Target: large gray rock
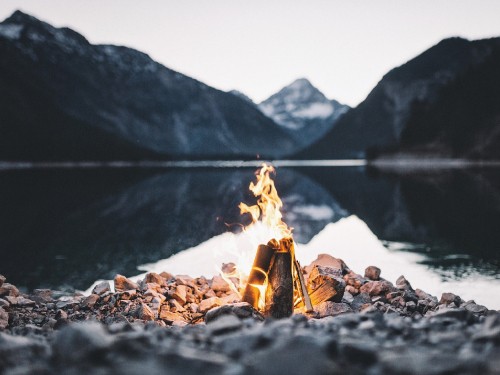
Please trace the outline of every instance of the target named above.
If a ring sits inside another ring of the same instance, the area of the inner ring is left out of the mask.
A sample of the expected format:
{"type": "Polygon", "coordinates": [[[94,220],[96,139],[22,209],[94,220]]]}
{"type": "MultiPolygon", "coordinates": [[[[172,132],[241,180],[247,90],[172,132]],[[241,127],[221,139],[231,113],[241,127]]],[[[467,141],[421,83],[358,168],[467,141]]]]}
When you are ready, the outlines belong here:
{"type": "Polygon", "coordinates": [[[94,322],[85,322],[87,323],[72,324],[65,327],[58,332],[53,345],[54,355],[57,360],[61,363],[79,363],[99,355],[104,350],[111,344],[112,338],[105,332],[104,328],[101,324],[94,322]]]}

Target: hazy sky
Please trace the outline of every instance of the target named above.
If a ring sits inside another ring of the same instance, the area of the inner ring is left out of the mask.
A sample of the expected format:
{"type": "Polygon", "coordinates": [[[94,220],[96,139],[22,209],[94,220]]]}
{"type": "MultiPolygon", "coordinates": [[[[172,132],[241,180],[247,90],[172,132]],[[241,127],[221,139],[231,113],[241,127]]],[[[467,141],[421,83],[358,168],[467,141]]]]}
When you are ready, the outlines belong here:
{"type": "Polygon", "coordinates": [[[353,105],[359,104],[388,70],[403,63],[444,38],[457,35],[471,39],[500,36],[500,0],[494,0],[348,0],[344,1],[324,0],[175,0],[0,0],[0,19],[5,18],[17,8],[58,26],[68,26],[83,34],[93,43],[109,43],[129,46],[145,52],[158,61],[169,67],[223,90],[238,89],[259,102],[296,78],[306,77],[329,97],[353,105]]]}

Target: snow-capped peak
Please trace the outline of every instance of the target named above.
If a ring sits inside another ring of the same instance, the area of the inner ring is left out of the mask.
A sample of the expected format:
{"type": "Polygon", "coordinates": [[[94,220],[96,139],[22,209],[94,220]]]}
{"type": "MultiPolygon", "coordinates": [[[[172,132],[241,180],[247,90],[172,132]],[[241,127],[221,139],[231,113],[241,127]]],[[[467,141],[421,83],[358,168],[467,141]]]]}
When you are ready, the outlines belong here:
{"type": "Polygon", "coordinates": [[[326,120],[333,116],[336,111],[336,106],[305,78],[301,78],[296,80],[258,105],[261,111],[280,125],[290,129],[299,129],[305,126],[312,120],[326,120]]]}

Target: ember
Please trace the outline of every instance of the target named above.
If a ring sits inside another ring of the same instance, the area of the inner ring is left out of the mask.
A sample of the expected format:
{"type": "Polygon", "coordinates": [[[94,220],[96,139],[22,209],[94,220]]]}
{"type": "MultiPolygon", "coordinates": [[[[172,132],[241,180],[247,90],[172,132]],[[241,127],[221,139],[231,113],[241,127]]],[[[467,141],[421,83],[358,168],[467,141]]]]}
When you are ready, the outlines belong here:
{"type": "Polygon", "coordinates": [[[256,173],[257,179],[256,183],[251,182],[249,188],[258,199],[256,205],[250,206],[240,202],[239,208],[242,214],[249,213],[252,218],[252,222],[246,229],[260,222],[270,237],[267,244],[259,244],[242,297],[242,301],[247,302],[257,309],[263,310],[265,315],[280,318],[290,316],[293,312],[294,305],[302,305],[306,307],[306,311],[312,311],[312,307],[299,263],[295,258],[295,246],[292,234],[293,228],[289,228],[287,224],[282,221],[281,209],[283,205],[270,174],[275,172],[274,168],[264,163],[261,169],[256,173]]]}

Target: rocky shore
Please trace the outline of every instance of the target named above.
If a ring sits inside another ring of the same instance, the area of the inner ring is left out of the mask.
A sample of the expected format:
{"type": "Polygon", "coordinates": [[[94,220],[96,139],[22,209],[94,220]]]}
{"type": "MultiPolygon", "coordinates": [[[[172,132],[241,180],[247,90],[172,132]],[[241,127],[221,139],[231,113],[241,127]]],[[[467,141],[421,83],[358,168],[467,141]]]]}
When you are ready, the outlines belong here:
{"type": "MultiPolygon", "coordinates": [[[[235,289],[240,281],[232,277],[227,281],[219,275],[211,279],[181,275],[148,273],[143,280],[135,282],[120,275],[115,276],[113,286],[106,282],[97,285],[89,296],[41,289],[24,294],[0,276],[0,374],[115,374],[135,374],[141,372],[153,374],[334,374],[500,374],[500,313],[450,293],[444,293],[438,298],[415,288],[402,275],[393,283],[383,279],[379,268],[370,266],[362,276],[351,270],[339,259],[323,255],[303,270],[307,278],[315,270],[327,268],[336,291],[333,297],[316,305],[313,312],[305,313],[298,307],[290,318],[278,320],[266,319],[248,304],[241,301],[235,289]]],[[[232,265],[228,263],[222,269],[230,274],[232,265]]]]}

